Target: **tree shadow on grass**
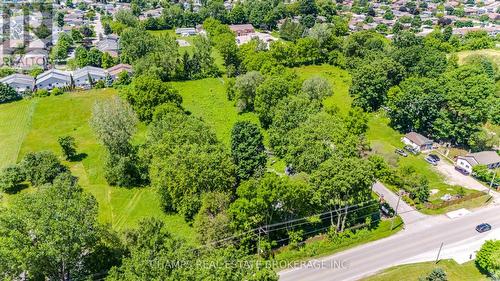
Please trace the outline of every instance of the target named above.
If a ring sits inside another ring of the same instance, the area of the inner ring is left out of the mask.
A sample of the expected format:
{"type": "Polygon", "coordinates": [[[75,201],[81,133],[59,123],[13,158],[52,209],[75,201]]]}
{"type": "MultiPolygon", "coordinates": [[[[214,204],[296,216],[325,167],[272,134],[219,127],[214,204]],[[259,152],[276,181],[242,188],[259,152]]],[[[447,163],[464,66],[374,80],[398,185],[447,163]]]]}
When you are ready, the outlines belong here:
{"type": "Polygon", "coordinates": [[[21,184],[17,184],[15,187],[8,189],[7,188],[4,192],[7,194],[11,195],[16,194],[25,189],[29,187],[29,184],[25,183],[19,183],[21,184]]]}
{"type": "Polygon", "coordinates": [[[70,159],[69,160],[69,161],[74,162],[79,162],[86,158],[89,155],[85,153],[80,153],[76,155],[70,159]]]}

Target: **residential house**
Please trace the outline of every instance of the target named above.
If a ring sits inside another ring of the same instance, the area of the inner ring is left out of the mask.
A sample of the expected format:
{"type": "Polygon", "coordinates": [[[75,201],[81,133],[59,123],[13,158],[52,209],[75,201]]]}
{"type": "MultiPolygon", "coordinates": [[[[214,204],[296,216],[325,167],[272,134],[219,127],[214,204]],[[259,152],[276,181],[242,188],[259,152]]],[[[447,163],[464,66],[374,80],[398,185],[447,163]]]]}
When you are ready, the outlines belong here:
{"type": "Polygon", "coordinates": [[[34,49],[36,50],[32,50],[25,54],[20,57],[17,61],[17,67],[21,69],[31,69],[35,67],[40,67],[44,69],[45,69],[48,63],[49,52],[47,50],[41,49],[34,49]]]}
{"type": "Polygon", "coordinates": [[[229,28],[238,36],[242,36],[250,34],[255,32],[255,31],[254,27],[250,24],[240,24],[236,25],[230,25],[229,28]]]}
{"type": "Polygon", "coordinates": [[[408,145],[414,148],[415,150],[420,152],[430,150],[432,149],[433,141],[418,133],[414,132],[409,132],[402,138],[402,142],[406,145],[408,145]]]}
{"type": "Polygon", "coordinates": [[[112,79],[116,79],[120,73],[121,73],[124,71],[130,73],[128,74],[132,74],[133,70],[132,71],[132,66],[127,64],[119,64],[109,68],[106,70],[109,75],[110,75],[112,79]]]}
{"type": "Polygon", "coordinates": [[[54,88],[60,88],[70,86],[71,82],[71,76],[69,72],[53,69],[51,69],[41,74],[36,77],[35,89],[45,89],[50,90],[54,88]]]}
{"type": "Polygon", "coordinates": [[[35,84],[35,79],[32,77],[27,75],[19,74],[16,73],[5,77],[1,79],[0,78],[0,83],[2,83],[6,84],[10,86],[14,89],[20,94],[32,91],[35,84]]]}
{"type": "Polygon", "coordinates": [[[90,66],[86,66],[84,67],[74,71],[73,74],[73,79],[75,87],[89,88],[96,82],[100,80],[105,80],[107,75],[107,73],[104,69],[96,67],[90,66]]]}
{"type": "Polygon", "coordinates": [[[177,28],[175,31],[176,34],[179,35],[184,36],[182,37],[192,36],[197,34],[197,32],[195,28],[177,28]]]}
{"type": "Polygon", "coordinates": [[[472,173],[473,167],[477,165],[486,165],[489,169],[500,168],[500,157],[496,151],[481,151],[483,152],[472,153],[465,156],[458,156],[456,160],[456,166],[463,169],[469,173],[472,173]]]}
{"type": "Polygon", "coordinates": [[[109,54],[113,57],[117,57],[119,53],[119,36],[109,35],[98,42],[96,47],[102,52],[105,52],[109,54]]]}

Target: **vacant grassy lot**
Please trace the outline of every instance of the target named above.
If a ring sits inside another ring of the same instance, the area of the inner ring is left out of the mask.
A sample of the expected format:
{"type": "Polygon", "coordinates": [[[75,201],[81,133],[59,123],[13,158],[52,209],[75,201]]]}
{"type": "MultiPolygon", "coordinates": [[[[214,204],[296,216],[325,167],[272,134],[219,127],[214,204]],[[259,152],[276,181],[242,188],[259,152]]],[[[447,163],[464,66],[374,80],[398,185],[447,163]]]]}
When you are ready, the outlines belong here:
{"type": "Polygon", "coordinates": [[[242,120],[248,120],[259,125],[258,117],[253,113],[238,114],[233,102],[228,100],[226,94],[225,81],[221,78],[210,78],[195,81],[173,82],[172,84],[174,88],[178,89],[183,98],[183,107],[189,111],[195,116],[202,118],[208,125],[214,129],[218,138],[225,144],[229,146],[232,128],[235,122],[242,120]]]}
{"type": "Polygon", "coordinates": [[[374,276],[362,280],[365,281],[384,281],[388,280],[411,281],[419,280],[419,277],[425,276],[431,272],[435,268],[442,268],[446,273],[449,281],[483,281],[490,280],[488,277],[480,272],[475,265],[474,261],[468,262],[461,265],[452,260],[440,260],[437,265],[433,262],[418,263],[398,266],[388,269],[374,276]]]}
{"type": "Polygon", "coordinates": [[[482,55],[491,58],[496,64],[500,66],[500,49],[485,49],[481,50],[463,51],[457,53],[458,58],[458,62],[461,64],[465,63],[468,57],[475,55],[482,55]]]}
{"type": "Polygon", "coordinates": [[[11,164],[19,160],[27,153],[32,151],[50,150],[63,157],[56,139],[64,135],[72,135],[76,140],[78,153],[82,153],[87,156],[80,162],[64,162],[78,178],[82,187],[93,194],[98,201],[100,210],[99,217],[101,222],[108,223],[118,230],[135,226],[140,219],[146,217],[156,217],[164,219],[172,232],[192,241],[193,237],[193,232],[180,216],[165,215],[160,208],[155,192],[150,188],[136,188],[128,189],[108,186],[103,175],[103,167],[105,156],[104,148],[97,141],[88,124],[92,106],[96,101],[111,98],[116,92],[112,89],[107,89],[66,94],[55,97],[37,98],[8,104],[0,105],[0,132],[9,138],[0,137],[0,152],[1,150],[0,166],[11,164]]]}
{"type": "Polygon", "coordinates": [[[324,104],[325,108],[336,108],[343,113],[347,113],[351,107],[352,99],[348,92],[351,82],[351,78],[348,72],[339,68],[329,65],[323,65],[319,66],[314,65],[297,68],[294,68],[302,79],[307,79],[316,76],[324,77],[330,82],[333,90],[333,95],[325,99],[324,104]]]}

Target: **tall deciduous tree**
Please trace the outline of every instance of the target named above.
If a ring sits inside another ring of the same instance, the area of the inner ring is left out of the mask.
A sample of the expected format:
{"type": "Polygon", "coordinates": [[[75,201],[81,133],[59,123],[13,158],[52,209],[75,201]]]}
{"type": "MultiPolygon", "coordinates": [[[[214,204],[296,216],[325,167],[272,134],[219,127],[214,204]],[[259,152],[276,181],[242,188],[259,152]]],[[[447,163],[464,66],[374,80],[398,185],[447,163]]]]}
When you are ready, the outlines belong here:
{"type": "Polygon", "coordinates": [[[259,175],[263,173],[265,169],[267,158],[263,142],[263,136],[258,126],[248,121],[240,121],[235,123],[232,130],[231,141],[231,149],[233,160],[236,165],[236,172],[240,180],[245,180],[255,175],[259,175]]]}
{"type": "MultiPolygon", "coordinates": [[[[0,276],[9,279],[17,279],[22,273],[26,273],[28,278],[32,279],[73,280],[108,269],[104,266],[99,268],[92,268],[92,260],[103,258],[97,256],[101,248],[101,228],[97,222],[98,207],[94,198],[82,190],[76,183],[75,178],[68,174],[62,174],[55,179],[53,184],[37,191],[16,196],[9,207],[0,211],[0,276]]],[[[105,260],[112,261],[114,256],[108,255],[105,260]]]]}
{"type": "Polygon", "coordinates": [[[311,181],[315,188],[314,198],[320,206],[324,206],[328,208],[336,214],[336,222],[331,221],[332,225],[335,225],[338,231],[343,231],[349,210],[349,206],[370,200],[371,196],[371,187],[375,180],[371,165],[368,161],[352,157],[348,158],[332,157],[320,165],[318,169],[311,175],[311,181]]]}
{"type": "Polygon", "coordinates": [[[137,114],[139,120],[144,121],[148,123],[151,122],[156,106],[166,103],[171,103],[180,106],[182,102],[182,97],[168,84],[150,76],[143,75],[134,78],[131,84],[127,87],[123,88],[122,92],[125,98],[131,105],[137,114]]]}

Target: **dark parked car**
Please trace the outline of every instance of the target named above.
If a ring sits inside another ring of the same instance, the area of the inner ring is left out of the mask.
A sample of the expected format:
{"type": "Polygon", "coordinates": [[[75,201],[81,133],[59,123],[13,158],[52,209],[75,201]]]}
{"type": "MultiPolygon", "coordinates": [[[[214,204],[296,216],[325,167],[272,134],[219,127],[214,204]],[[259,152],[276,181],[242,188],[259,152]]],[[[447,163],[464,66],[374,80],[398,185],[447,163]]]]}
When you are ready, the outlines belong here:
{"type": "Polygon", "coordinates": [[[481,233],[491,230],[491,228],[492,228],[490,224],[486,223],[482,223],[482,224],[477,225],[475,229],[480,233],[481,233]]]}
{"type": "Polygon", "coordinates": [[[428,157],[430,157],[432,159],[436,162],[440,161],[440,157],[435,154],[429,154],[428,157]]]}
{"type": "Polygon", "coordinates": [[[430,157],[428,155],[425,159],[425,161],[426,161],[432,165],[435,166],[437,165],[437,162],[430,157]]]}
{"type": "Polygon", "coordinates": [[[409,155],[401,149],[396,149],[395,152],[396,153],[404,157],[406,157],[409,155]]]}
{"type": "Polygon", "coordinates": [[[469,172],[462,168],[457,166],[455,166],[455,169],[461,173],[467,176],[469,175],[469,172]]]}

